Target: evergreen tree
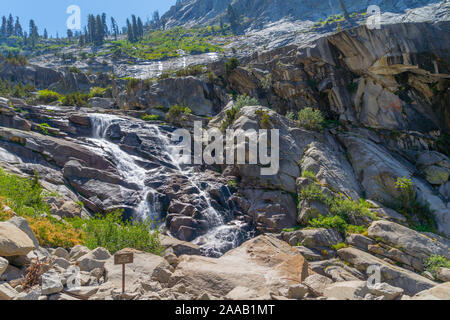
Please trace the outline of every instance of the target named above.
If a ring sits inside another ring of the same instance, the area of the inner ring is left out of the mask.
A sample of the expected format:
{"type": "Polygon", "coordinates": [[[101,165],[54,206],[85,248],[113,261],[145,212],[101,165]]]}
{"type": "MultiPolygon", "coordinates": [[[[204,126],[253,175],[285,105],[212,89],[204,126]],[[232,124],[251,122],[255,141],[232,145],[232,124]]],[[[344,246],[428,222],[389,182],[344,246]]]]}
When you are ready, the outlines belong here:
{"type": "Polygon", "coordinates": [[[103,29],[103,33],[105,36],[109,34],[109,32],[107,24],[107,17],[106,13],[102,13],[101,20],[102,18],[103,29]]]}
{"type": "Polygon", "coordinates": [[[34,48],[39,38],[38,29],[34,21],[35,20],[30,20],[29,25],[29,37],[31,44],[32,47],[34,48]]]}
{"type": "Polygon", "coordinates": [[[7,37],[13,36],[14,34],[14,19],[12,15],[13,14],[10,14],[7,21],[7,25],[6,29],[7,37]]]}
{"type": "Polygon", "coordinates": [[[90,14],[88,17],[88,26],[87,24],[88,32],[88,41],[89,43],[93,43],[95,41],[96,27],[96,20],[94,16],[95,15],[90,14]]]}
{"type": "Polygon", "coordinates": [[[129,19],[127,19],[127,38],[129,42],[133,42],[133,29],[129,19]]]}
{"type": "Polygon", "coordinates": [[[44,39],[48,39],[48,34],[47,29],[44,29],[43,37],[44,39]]]}
{"type": "Polygon", "coordinates": [[[136,42],[138,38],[138,31],[137,20],[135,15],[132,15],[132,28],[133,38],[133,42],[136,42]]]}
{"type": "Polygon", "coordinates": [[[139,17],[137,21],[137,32],[139,39],[142,39],[144,35],[144,29],[142,21],[140,17],[139,17]]]}
{"type": "Polygon", "coordinates": [[[112,16],[111,18],[111,27],[114,37],[115,40],[117,40],[117,37],[119,33],[119,29],[115,19],[112,16]]]}
{"type": "Polygon", "coordinates": [[[4,15],[2,18],[2,22],[0,30],[0,36],[2,37],[6,37],[7,35],[7,19],[4,15]]]}
{"type": "Polygon", "coordinates": [[[15,25],[14,28],[14,32],[15,36],[22,37],[23,37],[23,30],[19,20],[19,17],[16,17],[15,25]]]}
{"type": "Polygon", "coordinates": [[[67,32],[67,36],[69,40],[73,38],[74,34],[73,36],[73,31],[70,29],[68,29],[67,32]]]}
{"type": "Polygon", "coordinates": [[[94,44],[98,46],[102,45],[104,40],[105,34],[104,29],[104,25],[102,19],[103,18],[99,15],[97,15],[96,20],[95,29],[94,44]]]}

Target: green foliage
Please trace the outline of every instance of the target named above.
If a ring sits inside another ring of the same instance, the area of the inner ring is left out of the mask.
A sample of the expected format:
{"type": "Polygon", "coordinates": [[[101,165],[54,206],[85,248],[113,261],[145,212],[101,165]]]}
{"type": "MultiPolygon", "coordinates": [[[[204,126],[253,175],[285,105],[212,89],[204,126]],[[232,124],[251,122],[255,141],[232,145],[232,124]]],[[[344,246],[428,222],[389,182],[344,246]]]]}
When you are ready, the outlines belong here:
{"type": "Polygon", "coordinates": [[[62,96],[58,93],[57,92],[45,89],[38,92],[37,97],[38,101],[42,103],[51,103],[59,100],[62,96]]]}
{"type": "Polygon", "coordinates": [[[152,115],[144,114],[146,115],[142,116],[142,120],[147,121],[155,121],[160,120],[160,116],[158,115],[152,115]]]}
{"type": "Polygon", "coordinates": [[[4,204],[11,207],[16,214],[26,219],[39,242],[41,246],[54,247],[63,247],[68,248],[82,243],[83,235],[78,231],[64,221],[59,221],[51,216],[50,207],[43,201],[43,190],[39,183],[39,178],[36,172],[33,178],[23,178],[6,172],[0,169],[0,221],[6,221],[12,217],[11,212],[4,212],[2,208],[4,204]]]}
{"type": "Polygon", "coordinates": [[[256,106],[260,105],[259,101],[257,99],[249,97],[245,95],[239,95],[236,100],[236,102],[231,109],[227,110],[226,112],[226,116],[220,127],[221,130],[224,131],[231,126],[236,119],[238,114],[242,107],[247,106],[256,106]]]}
{"type": "Polygon", "coordinates": [[[238,182],[235,180],[229,180],[228,182],[228,186],[231,188],[237,189],[238,185],[238,182]]]}
{"type": "Polygon", "coordinates": [[[347,88],[350,93],[352,93],[356,92],[358,87],[358,83],[353,82],[349,82],[351,83],[348,83],[347,88]]]}
{"type": "Polygon", "coordinates": [[[107,52],[101,54],[111,54],[115,57],[119,58],[124,56],[146,60],[162,60],[181,56],[181,50],[190,55],[211,52],[223,52],[221,45],[216,44],[218,41],[213,42],[214,35],[218,35],[216,31],[210,28],[196,28],[188,29],[181,27],[176,27],[166,30],[153,30],[149,32],[140,40],[133,43],[124,40],[110,41],[111,47],[107,52]]]}
{"type": "Polygon", "coordinates": [[[300,196],[301,200],[314,201],[319,201],[324,203],[328,203],[329,202],[329,198],[324,194],[320,186],[316,184],[313,184],[301,190],[300,196]]]}
{"type": "Polygon", "coordinates": [[[359,203],[347,198],[343,197],[339,197],[333,199],[330,203],[329,211],[333,214],[338,215],[342,217],[347,221],[349,220],[350,216],[358,217],[359,216],[367,216],[373,219],[376,219],[376,215],[369,211],[370,205],[369,203],[361,199],[359,203]]]}
{"type": "Polygon", "coordinates": [[[424,264],[425,271],[427,271],[431,273],[435,278],[437,269],[441,267],[446,268],[450,268],[450,260],[449,260],[444,256],[437,255],[433,255],[428,258],[424,264]]]}
{"type": "Polygon", "coordinates": [[[362,199],[358,202],[348,199],[343,196],[335,197],[331,197],[324,194],[321,188],[318,184],[313,184],[303,189],[299,195],[299,205],[301,200],[314,201],[318,201],[323,203],[328,207],[329,216],[314,219],[308,222],[308,225],[317,228],[321,227],[326,228],[326,226],[334,225],[334,228],[345,234],[346,233],[363,233],[367,231],[367,226],[355,226],[350,224],[351,217],[360,217],[365,216],[369,217],[373,220],[377,219],[376,215],[369,211],[371,205],[362,199]]]}
{"type": "Polygon", "coordinates": [[[262,110],[256,110],[255,113],[258,116],[260,116],[260,124],[261,128],[266,129],[271,129],[272,127],[270,120],[269,114],[266,111],[262,110]]]}
{"type": "Polygon", "coordinates": [[[428,204],[422,204],[417,199],[412,180],[406,177],[399,177],[396,182],[395,187],[400,193],[397,199],[398,205],[394,205],[395,209],[409,219],[410,228],[420,232],[427,232],[438,233],[435,220],[428,204]],[[418,220],[412,218],[414,215],[418,220]]]}
{"type": "Polygon", "coordinates": [[[71,67],[67,70],[72,73],[79,74],[83,72],[78,68],[74,66],[71,67]]]}
{"type": "Polygon", "coordinates": [[[229,76],[233,70],[237,68],[238,67],[240,63],[238,59],[233,57],[226,61],[225,66],[225,71],[227,76],[229,76]]]}
{"type": "Polygon", "coordinates": [[[349,246],[345,243],[339,243],[335,245],[332,245],[331,248],[336,251],[340,250],[341,249],[346,248],[349,246]]]}
{"type": "Polygon", "coordinates": [[[315,219],[311,219],[308,223],[309,226],[313,228],[317,228],[334,229],[338,230],[340,233],[345,234],[348,226],[347,222],[342,218],[339,216],[325,216],[319,215],[319,217],[315,219]]]}
{"type": "Polygon", "coordinates": [[[166,116],[167,120],[170,122],[172,122],[176,120],[182,115],[189,115],[191,114],[191,110],[187,107],[182,106],[178,105],[171,106],[166,116]]]}
{"type": "Polygon", "coordinates": [[[290,120],[295,121],[297,118],[295,113],[291,111],[289,111],[288,113],[287,111],[286,118],[290,120]]]}
{"type": "Polygon", "coordinates": [[[202,65],[192,65],[194,66],[189,66],[183,69],[179,70],[175,73],[177,77],[178,77],[197,76],[205,72],[205,67],[202,65]]]}
{"type": "Polygon", "coordinates": [[[61,103],[66,106],[70,106],[87,107],[88,105],[88,99],[91,97],[89,93],[77,92],[73,93],[70,93],[61,97],[60,100],[61,103]]]}
{"type": "Polygon", "coordinates": [[[399,200],[401,201],[403,208],[408,209],[410,206],[415,197],[415,193],[413,188],[413,184],[412,180],[406,177],[401,178],[399,177],[396,182],[395,184],[395,188],[400,192],[399,200]]]}
{"type": "Polygon", "coordinates": [[[311,171],[307,170],[306,170],[302,172],[302,177],[304,178],[308,178],[314,180],[312,181],[317,181],[317,178],[315,173],[311,171]]]}
{"type": "Polygon", "coordinates": [[[39,129],[42,134],[47,135],[49,134],[48,128],[50,128],[50,125],[46,123],[41,123],[43,124],[39,124],[39,129]]]}
{"type": "Polygon", "coordinates": [[[89,220],[83,220],[79,218],[71,220],[71,223],[74,227],[83,231],[85,235],[85,244],[88,248],[93,249],[100,247],[104,247],[112,254],[125,248],[130,248],[159,255],[164,251],[159,240],[159,233],[157,229],[150,233],[152,222],[147,220],[143,222],[124,222],[122,219],[123,212],[118,210],[108,214],[104,217],[99,215],[89,220]]]}
{"type": "Polygon", "coordinates": [[[90,92],[89,96],[92,97],[100,97],[100,98],[104,97],[105,93],[111,88],[109,88],[93,87],[90,92]]]}
{"type": "Polygon", "coordinates": [[[0,79],[0,96],[6,97],[25,98],[29,98],[33,95],[32,94],[36,89],[33,85],[29,84],[25,85],[21,83],[18,83],[14,85],[13,86],[9,80],[2,81],[4,80],[0,79]]]}
{"type": "Polygon", "coordinates": [[[126,78],[127,83],[126,84],[126,88],[128,92],[131,92],[138,87],[141,82],[141,80],[139,79],[128,77],[130,78],[126,78]]]}
{"type": "Polygon", "coordinates": [[[319,110],[315,110],[312,108],[308,107],[300,111],[298,115],[298,120],[301,127],[303,127],[308,130],[315,130],[319,131],[323,129],[324,118],[321,111],[319,110]]]}
{"type": "Polygon", "coordinates": [[[240,110],[242,107],[247,106],[256,106],[260,105],[260,102],[255,98],[250,97],[246,95],[239,95],[236,100],[236,102],[234,106],[240,110]]]}
{"type": "Polygon", "coordinates": [[[0,53],[0,60],[1,60],[9,64],[11,64],[17,66],[24,66],[28,65],[28,61],[26,57],[22,55],[21,55],[17,52],[13,52],[9,51],[7,56],[6,57],[4,56],[0,53]]]}

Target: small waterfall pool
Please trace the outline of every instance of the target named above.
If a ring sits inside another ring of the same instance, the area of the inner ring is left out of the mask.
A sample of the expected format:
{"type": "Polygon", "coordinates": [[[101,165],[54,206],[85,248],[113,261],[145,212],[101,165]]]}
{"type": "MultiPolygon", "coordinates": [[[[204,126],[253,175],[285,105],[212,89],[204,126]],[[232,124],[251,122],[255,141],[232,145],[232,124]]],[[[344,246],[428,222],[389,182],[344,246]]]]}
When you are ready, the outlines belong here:
{"type": "MultiPolygon", "coordinates": [[[[206,208],[204,212],[209,224],[209,229],[207,233],[198,237],[193,243],[199,245],[204,255],[208,256],[217,257],[221,256],[225,252],[237,247],[248,238],[242,230],[242,222],[238,221],[234,221],[230,223],[226,223],[225,218],[212,206],[210,196],[201,186],[201,181],[199,181],[199,175],[194,171],[192,167],[184,167],[175,159],[176,148],[172,144],[168,135],[162,133],[158,125],[150,124],[145,123],[145,127],[152,132],[160,143],[161,149],[165,156],[181,176],[187,177],[187,181],[200,192],[199,196],[205,204],[206,208]]],[[[113,161],[117,169],[125,180],[139,186],[140,192],[140,202],[135,209],[137,218],[144,220],[149,219],[153,221],[162,221],[156,209],[156,203],[148,200],[154,198],[149,195],[158,193],[157,191],[147,186],[144,182],[152,173],[156,176],[160,169],[146,170],[137,163],[144,162],[140,158],[129,154],[122,150],[119,145],[109,141],[106,137],[108,129],[112,124],[130,121],[114,115],[98,114],[91,114],[90,116],[93,132],[93,137],[88,140],[97,152],[101,152],[106,156],[113,161]]]]}

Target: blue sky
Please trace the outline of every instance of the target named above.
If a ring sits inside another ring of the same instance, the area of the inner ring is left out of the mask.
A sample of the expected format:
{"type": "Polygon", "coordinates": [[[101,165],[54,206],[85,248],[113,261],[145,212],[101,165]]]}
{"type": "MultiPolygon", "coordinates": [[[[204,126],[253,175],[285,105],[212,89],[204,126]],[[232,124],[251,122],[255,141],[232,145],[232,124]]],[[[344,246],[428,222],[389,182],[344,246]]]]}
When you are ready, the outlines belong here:
{"type": "Polygon", "coordinates": [[[1,0],[0,11],[1,16],[11,13],[15,16],[19,16],[24,29],[28,31],[28,23],[30,19],[34,19],[38,27],[41,35],[45,27],[52,36],[58,31],[61,36],[67,33],[66,21],[69,16],[65,10],[71,5],[77,5],[81,8],[82,26],[86,21],[86,16],[90,13],[98,14],[104,12],[108,14],[108,25],[110,20],[109,17],[113,16],[118,21],[119,27],[125,26],[126,18],[134,14],[141,17],[145,23],[147,17],[151,18],[153,11],[158,10],[161,15],[169,9],[177,0],[13,0],[11,1],[1,0]]]}

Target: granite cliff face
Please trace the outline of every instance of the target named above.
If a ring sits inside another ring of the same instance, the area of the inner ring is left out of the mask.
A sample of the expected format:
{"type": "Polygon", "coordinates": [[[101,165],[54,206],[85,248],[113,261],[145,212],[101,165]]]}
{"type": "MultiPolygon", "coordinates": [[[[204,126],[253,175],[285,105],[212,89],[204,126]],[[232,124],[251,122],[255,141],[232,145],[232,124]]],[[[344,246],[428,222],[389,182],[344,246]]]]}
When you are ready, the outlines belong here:
{"type": "MultiPolygon", "coordinates": [[[[274,1],[264,0],[185,0],[174,6],[162,17],[167,22],[167,26],[184,25],[189,26],[203,24],[218,24],[221,18],[226,19],[228,5],[231,4],[239,14],[246,18],[250,21],[249,26],[260,28],[269,23],[276,22],[283,19],[290,20],[304,20],[317,21],[321,19],[325,19],[332,15],[344,13],[338,0],[323,1],[319,2],[310,0],[276,0],[274,1]]],[[[394,1],[390,0],[364,1],[344,0],[343,2],[348,12],[365,12],[370,5],[375,5],[379,6],[382,12],[388,12],[396,14],[405,12],[406,10],[424,6],[428,4],[435,4],[442,1],[430,0],[423,1],[413,0],[394,1]]]]}

